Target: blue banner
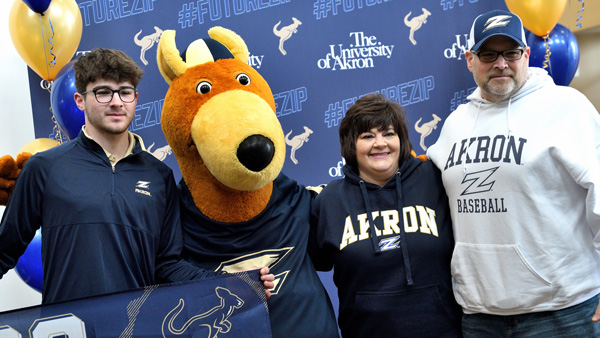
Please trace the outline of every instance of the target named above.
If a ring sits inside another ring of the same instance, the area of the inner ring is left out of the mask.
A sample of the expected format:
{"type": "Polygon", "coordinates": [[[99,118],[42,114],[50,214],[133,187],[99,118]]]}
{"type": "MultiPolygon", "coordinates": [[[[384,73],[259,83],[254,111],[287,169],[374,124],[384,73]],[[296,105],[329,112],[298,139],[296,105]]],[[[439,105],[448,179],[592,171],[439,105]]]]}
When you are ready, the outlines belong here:
{"type": "Polygon", "coordinates": [[[144,288],[106,295],[0,313],[0,338],[39,337],[66,337],[71,338],[98,337],[204,337],[208,338],[245,337],[271,337],[271,330],[266,299],[258,271],[252,271],[193,281],[149,286],[144,288]]]}

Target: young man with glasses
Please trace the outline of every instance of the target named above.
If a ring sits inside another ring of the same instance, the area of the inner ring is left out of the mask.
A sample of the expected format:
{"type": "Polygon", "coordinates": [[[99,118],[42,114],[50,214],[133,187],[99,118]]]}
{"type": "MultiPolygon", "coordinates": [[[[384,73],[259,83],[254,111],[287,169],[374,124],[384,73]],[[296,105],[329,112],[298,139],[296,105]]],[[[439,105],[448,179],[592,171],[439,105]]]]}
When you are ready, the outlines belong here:
{"type": "Polygon", "coordinates": [[[469,102],[458,107],[446,120],[436,143],[428,149],[428,156],[442,172],[443,183],[449,198],[456,242],[452,262],[455,298],[463,308],[463,332],[466,337],[600,337],[600,194],[600,115],[586,97],[574,89],[556,85],[545,70],[528,66],[530,53],[520,18],[512,13],[496,10],[478,16],[473,23],[468,42],[470,50],[466,52],[467,65],[478,87],[468,98],[469,102]]]}
{"type": "MultiPolygon", "coordinates": [[[[216,273],[197,268],[179,258],[182,246],[179,202],[172,170],[144,150],[143,139],[127,130],[134,116],[138,94],[136,88],[143,72],[132,59],[120,51],[108,49],[96,49],[79,58],[74,65],[76,92],[74,96],[76,104],[85,114],[85,124],[77,138],[62,145],[37,154],[30,158],[19,175],[0,226],[0,277],[15,264],[41,225],[43,240],[42,254],[43,272],[42,304],[142,287],[164,282],[202,278],[216,273]]],[[[268,269],[264,267],[261,271],[265,289],[272,288],[273,275],[268,275],[268,269]]]]}

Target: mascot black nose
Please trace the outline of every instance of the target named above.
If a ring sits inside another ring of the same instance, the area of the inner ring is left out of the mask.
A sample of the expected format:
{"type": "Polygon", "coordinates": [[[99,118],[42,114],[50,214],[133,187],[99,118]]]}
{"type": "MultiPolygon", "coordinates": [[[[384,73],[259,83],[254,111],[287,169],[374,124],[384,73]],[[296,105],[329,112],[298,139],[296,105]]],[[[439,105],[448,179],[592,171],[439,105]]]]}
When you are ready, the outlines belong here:
{"type": "Polygon", "coordinates": [[[274,155],[275,151],[273,142],[268,138],[262,135],[251,135],[244,140],[239,146],[237,152],[237,157],[241,164],[250,170],[256,172],[260,171],[269,165],[274,155]]]}

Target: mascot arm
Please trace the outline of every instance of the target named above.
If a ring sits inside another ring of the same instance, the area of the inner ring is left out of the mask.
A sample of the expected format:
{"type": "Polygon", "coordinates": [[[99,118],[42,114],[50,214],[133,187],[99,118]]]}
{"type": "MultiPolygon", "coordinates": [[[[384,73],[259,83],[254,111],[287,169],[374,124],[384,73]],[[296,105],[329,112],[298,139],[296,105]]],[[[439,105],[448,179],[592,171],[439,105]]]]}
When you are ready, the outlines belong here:
{"type": "Polygon", "coordinates": [[[20,153],[15,161],[11,155],[6,155],[0,158],[0,205],[7,205],[9,199],[11,195],[14,188],[15,182],[21,170],[27,161],[32,155],[29,153],[20,153]]]}

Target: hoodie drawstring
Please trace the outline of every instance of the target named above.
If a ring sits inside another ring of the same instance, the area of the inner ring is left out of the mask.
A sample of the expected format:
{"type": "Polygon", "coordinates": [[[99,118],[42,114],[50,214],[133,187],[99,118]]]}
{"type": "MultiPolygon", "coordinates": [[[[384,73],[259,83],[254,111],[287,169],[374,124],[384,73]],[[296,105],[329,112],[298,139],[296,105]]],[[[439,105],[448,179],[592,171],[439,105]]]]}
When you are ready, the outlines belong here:
{"type": "Polygon", "coordinates": [[[368,197],[368,195],[364,181],[360,179],[359,185],[361,190],[361,194],[365,205],[369,223],[369,228],[371,235],[371,239],[374,251],[377,254],[381,253],[381,251],[377,241],[378,240],[374,223],[372,215],[372,211],[368,197]]]}
{"type": "Polygon", "coordinates": [[[513,97],[510,97],[508,103],[506,118],[507,118],[507,125],[508,133],[507,140],[510,141],[510,138],[512,134],[512,131],[510,119],[510,109],[512,98],[513,97]]]}
{"type": "Polygon", "coordinates": [[[399,215],[400,241],[401,248],[403,257],[403,261],[407,283],[407,285],[413,285],[412,273],[410,263],[405,231],[404,219],[403,214],[403,202],[401,184],[401,176],[399,170],[396,174],[396,178],[395,183],[396,185],[398,209],[399,215]]]}
{"type": "MultiPolygon", "coordinates": [[[[399,171],[396,174],[395,182],[397,195],[397,206],[399,214],[400,241],[401,251],[402,249],[403,262],[407,283],[407,285],[414,285],[410,263],[409,255],[406,240],[406,235],[404,229],[404,218],[402,212],[403,208],[403,204],[401,188],[401,175],[399,171]]],[[[381,250],[378,243],[378,238],[372,214],[372,210],[368,196],[368,193],[364,181],[360,180],[359,184],[366,210],[369,223],[369,228],[371,235],[371,240],[375,254],[380,254],[381,250]]]]}
{"type": "MultiPolygon", "coordinates": [[[[480,108],[482,103],[481,100],[477,106],[477,109],[474,123],[469,137],[467,140],[468,144],[467,145],[467,157],[468,155],[468,149],[470,145],[470,141],[475,131],[475,130],[478,120],[480,112],[480,108]]],[[[462,171],[463,169],[463,177],[466,176],[466,158],[463,162],[462,171]]]]}

